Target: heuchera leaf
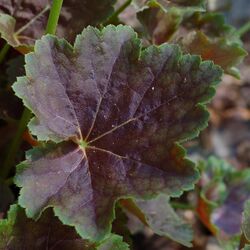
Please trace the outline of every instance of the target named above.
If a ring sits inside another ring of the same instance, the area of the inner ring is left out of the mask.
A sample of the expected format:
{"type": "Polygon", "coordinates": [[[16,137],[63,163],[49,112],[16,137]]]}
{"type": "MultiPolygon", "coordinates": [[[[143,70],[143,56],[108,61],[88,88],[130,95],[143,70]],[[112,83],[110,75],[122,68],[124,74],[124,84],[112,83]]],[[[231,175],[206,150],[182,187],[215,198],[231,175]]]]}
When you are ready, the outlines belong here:
{"type": "Polygon", "coordinates": [[[192,10],[186,8],[182,11],[178,8],[171,9],[166,12],[162,10],[160,6],[150,5],[149,7],[137,12],[137,16],[140,21],[143,25],[147,32],[149,37],[154,44],[161,44],[171,39],[173,41],[178,41],[180,37],[184,37],[189,32],[193,30],[201,30],[209,36],[216,36],[218,37],[229,34],[227,33],[233,34],[235,30],[232,26],[226,24],[225,20],[223,15],[216,13],[207,13],[199,12],[192,10]]]}
{"type": "Polygon", "coordinates": [[[228,194],[225,200],[223,205],[219,207],[214,210],[212,216],[212,220],[213,224],[217,226],[223,232],[230,236],[240,234],[241,215],[243,211],[243,206],[245,201],[250,198],[249,192],[250,190],[250,172],[243,174],[247,177],[239,181],[236,179],[231,185],[231,187],[228,187],[228,194]]]}
{"type": "Polygon", "coordinates": [[[143,9],[144,10],[138,12],[137,15],[138,20],[142,23],[143,26],[146,30],[146,34],[148,34],[148,38],[155,44],[160,44],[165,42],[171,39],[176,31],[179,27],[182,20],[182,14],[174,9],[169,11],[166,13],[157,7],[149,7],[151,8],[143,9]]]}
{"type": "Polygon", "coordinates": [[[131,200],[122,200],[121,203],[124,208],[129,212],[136,216],[142,223],[150,227],[154,233],[159,235],[168,237],[173,240],[178,242],[188,247],[192,246],[191,242],[193,237],[193,234],[191,226],[184,222],[175,212],[169,203],[169,197],[164,195],[160,195],[154,199],[148,200],[135,200],[134,202],[131,200]]]}
{"type": "Polygon", "coordinates": [[[15,35],[15,27],[16,21],[13,17],[6,14],[4,14],[0,13],[0,30],[1,38],[5,39],[11,46],[15,47],[19,45],[20,44],[16,36],[15,35]]]}
{"type": "Polygon", "coordinates": [[[215,37],[224,36],[228,37],[230,36],[234,41],[238,40],[239,43],[241,43],[240,38],[236,35],[236,31],[234,27],[226,22],[224,14],[217,12],[194,12],[191,16],[189,15],[185,17],[185,22],[183,22],[183,26],[187,29],[189,30],[194,29],[199,29],[199,30],[204,32],[205,33],[210,37],[215,37]]]}
{"type": "MultiPolygon", "coordinates": [[[[184,35],[182,35],[182,39],[181,43],[183,46],[183,48],[186,52],[194,54],[199,54],[205,60],[212,60],[223,68],[225,72],[237,78],[240,78],[239,70],[236,67],[243,59],[247,54],[243,47],[241,40],[234,27],[227,24],[223,15],[219,13],[196,13],[188,19],[183,22],[183,26],[185,27],[187,33],[184,35]]],[[[183,29],[181,32],[183,33],[183,29]]]]}
{"type": "MultiPolygon", "coordinates": [[[[35,40],[39,38],[43,35],[46,25],[48,19],[49,9],[48,7],[52,0],[41,0],[37,1],[31,0],[15,0],[11,1],[7,0],[3,0],[0,4],[0,15],[0,34],[11,46],[16,47],[24,44],[27,45],[33,45],[35,40]],[[28,24],[30,23],[23,31],[17,34],[16,31],[28,24]]],[[[58,24],[57,31],[58,36],[65,38],[69,41],[73,42],[77,34],[81,32],[83,28],[89,25],[95,25],[107,19],[114,11],[113,6],[116,0],[88,0],[84,1],[80,0],[64,0],[58,24]]]]}
{"type": "Polygon", "coordinates": [[[69,250],[73,249],[77,250],[128,250],[128,245],[122,241],[122,237],[112,234],[105,240],[98,245],[96,245],[80,238],[80,236],[75,232],[74,228],[63,225],[57,217],[55,217],[51,209],[46,210],[38,221],[35,221],[26,217],[24,209],[21,208],[17,205],[12,205],[8,213],[8,218],[0,221],[0,249],[13,250],[21,249],[34,250],[32,249],[41,250],[60,250],[58,249],[69,250]]]}
{"type": "Polygon", "coordinates": [[[245,203],[244,208],[242,223],[242,230],[247,240],[250,242],[250,200],[249,200],[245,203]]]}
{"type": "Polygon", "coordinates": [[[182,44],[185,51],[192,54],[196,54],[200,55],[205,60],[213,60],[217,64],[221,66],[225,71],[227,73],[239,78],[239,71],[234,66],[239,64],[242,60],[247,54],[245,50],[237,43],[229,41],[227,38],[210,38],[200,31],[195,31],[190,33],[182,40],[182,44]]]}
{"type": "Polygon", "coordinates": [[[114,204],[119,198],[132,196],[136,198],[152,198],[160,192],[174,196],[180,195],[182,191],[192,188],[198,177],[194,164],[185,158],[185,152],[179,143],[197,135],[200,129],[206,126],[208,114],[204,106],[214,93],[214,87],[219,80],[222,73],[220,68],[211,62],[201,62],[198,56],[183,55],[177,45],[152,46],[143,50],[135,32],[128,26],[114,26],[110,25],[100,31],[90,26],[78,36],[73,47],[65,41],[49,35],[36,42],[35,51],[26,56],[26,76],[19,78],[13,87],[17,95],[23,99],[24,104],[34,112],[35,117],[29,124],[30,131],[41,140],[58,142],[65,141],[58,144],[49,143],[28,152],[26,161],[18,167],[15,181],[18,186],[22,187],[19,202],[25,208],[29,217],[37,217],[46,207],[53,206],[56,214],[65,224],[74,225],[82,237],[98,240],[102,239],[110,230],[110,224],[114,217],[114,204]]]}
{"type": "Polygon", "coordinates": [[[148,38],[155,44],[161,44],[171,39],[179,27],[183,20],[186,15],[190,16],[193,13],[199,11],[204,11],[204,1],[185,1],[153,1],[147,1],[135,0],[135,6],[137,6],[137,18],[142,24],[145,29],[147,35],[148,33],[148,38]]]}
{"type": "Polygon", "coordinates": [[[15,0],[11,1],[7,0],[2,0],[0,3],[0,34],[2,38],[6,40],[7,43],[18,50],[24,54],[32,51],[32,46],[36,38],[40,38],[44,32],[44,28],[46,24],[45,16],[44,15],[48,9],[48,0],[33,1],[31,0],[15,0]],[[21,31],[21,30],[25,25],[29,24],[26,28],[21,31]]]}
{"type": "MultiPolygon", "coordinates": [[[[205,224],[210,223],[214,230],[212,230],[218,237],[227,238],[240,234],[240,229],[244,202],[250,198],[249,192],[250,190],[250,172],[248,169],[244,170],[237,170],[225,162],[214,157],[210,157],[205,165],[205,168],[201,183],[202,187],[201,192],[201,199],[203,202],[203,210],[206,209],[209,222],[205,222],[205,224]]],[[[201,207],[198,211],[201,216],[202,214],[201,207]]]]}
{"type": "Polygon", "coordinates": [[[238,69],[236,67],[248,53],[243,49],[242,43],[235,29],[231,26],[226,24],[224,16],[218,13],[209,13],[193,12],[190,10],[186,9],[180,12],[179,9],[175,9],[171,10],[166,13],[158,6],[151,6],[142,10],[137,13],[138,18],[145,28],[149,38],[154,44],[161,44],[169,40],[174,41],[180,44],[185,52],[200,55],[205,60],[213,60],[215,64],[219,65],[224,69],[226,73],[230,74],[238,78],[240,77],[238,69]]]}

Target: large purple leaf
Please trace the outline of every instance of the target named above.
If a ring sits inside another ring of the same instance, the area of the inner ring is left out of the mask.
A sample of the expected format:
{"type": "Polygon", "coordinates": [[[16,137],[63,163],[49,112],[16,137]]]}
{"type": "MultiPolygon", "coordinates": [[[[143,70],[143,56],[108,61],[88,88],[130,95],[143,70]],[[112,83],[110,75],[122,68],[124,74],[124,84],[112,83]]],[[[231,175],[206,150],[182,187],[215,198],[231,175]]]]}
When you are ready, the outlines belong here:
{"type": "Polygon", "coordinates": [[[159,235],[167,237],[184,245],[190,247],[192,246],[193,231],[192,230],[191,225],[187,224],[174,210],[169,203],[169,197],[162,195],[158,195],[155,199],[147,200],[138,200],[132,201],[131,199],[121,200],[120,202],[123,208],[128,214],[129,212],[129,217],[133,216],[133,221],[129,227],[130,231],[138,231],[134,227],[138,228],[141,227],[140,222],[147,226],[155,233],[159,235]]]}
{"type": "Polygon", "coordinates": [[[35,44],[35,52],[26,56],[26,76],[18,79],[14,86],[15,93],[23,99],[25,105],[34,112],[35,117],[29,125],[32,133],[40,140],[62,142],[58,144],[52,143],[30,151],[27,156],[27,160],[18,167],[18,172],[15,180],[18,186],[22,187],[19,202],[26,210],[29,217],[37,217],[46,207],[53,206],[55,212],[64,223],[75,226],[78,232],[84,237],[96,240],[103,238],[110,229],[110,224],[114,217],[114,203],[122,197],[151,198],[161,192],[172,196],[180,195],[182,191],[192,188],[198,176],[192,162],[185,158],[185,153],[178,143],[193,137],[206,125],[208,114],[204,106],[214,93],[213,87],[218,81],[221,75],[221,70],[211,62],[201,62],[198,56],[182,55],[178,46],[165,44],[159,47],[152,46],[142,51],[140,42],[133,30],[126,26],[108,26],[102,30],[89,27],[78,36],[73,47],[65,41],[52,36],[45,36],[35,44]]]}
{"type": "Polygon", "coordinates": [[[248,53],[242,48],[242,46],[235,42],[232,42],[228,39],[223,37],[215,38],[210,38],[204,33],[200,31],[194,31],[187,34],[182,40],[182,46],[185,51],[192,54],[196,54],[200,55],[205,60],[213,60],[217,64],[221,66],[225,71],[227,73],[240,79],[240,74],[238,69],[235,66],[239,64],[248,53]]]}

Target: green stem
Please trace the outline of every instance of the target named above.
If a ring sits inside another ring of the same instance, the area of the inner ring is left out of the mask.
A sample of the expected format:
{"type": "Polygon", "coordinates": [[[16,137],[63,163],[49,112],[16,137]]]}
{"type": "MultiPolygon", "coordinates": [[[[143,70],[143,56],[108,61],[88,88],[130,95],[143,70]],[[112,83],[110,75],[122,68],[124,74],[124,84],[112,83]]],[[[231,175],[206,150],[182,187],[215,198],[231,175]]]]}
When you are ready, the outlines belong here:
{"type": "Polygon", "coordinates": [[[1,50],[0,53],[0,65],[4,60],[6,55],[10,48],[10,45],[6,43],[5,44],[1,50]]]}
{"type": "Polygon", "coordinates": [[[27,109],[25,108],[18,126],[16,134],[10,145],[7,155],[3,164],[1,168],[1,177],[4,178],[8,177],[10,171],[15,161],[16,154],[20,146],[21,145],[23,132],[24,132],[27,126],[27,124],[31,118],[31,112],[27,109]]]}
{"type": "Polygon", "coordinates": [[[246,23],[237,31],[236,30],[236,34],[240,37],[241,37],[246,33],[250,31],[250,21],[246,23]]]}
{"type": "Polygon", "coordinates": [[[112,23],[115,21],[116,21],[116,20],[120,13],[121,13],[131,4],[132,0],[126,0],[123,5],[122,5],[108,18],[109,19],[102,24],[106,25],[112,23]]]}
{"type": "Polygon", "coordinates": [[[60,14],[61,9],[63,2],[63,0],[53,0],[52,6],[50,12],[45,33],[48,34],[55,34],[60,14]]]}

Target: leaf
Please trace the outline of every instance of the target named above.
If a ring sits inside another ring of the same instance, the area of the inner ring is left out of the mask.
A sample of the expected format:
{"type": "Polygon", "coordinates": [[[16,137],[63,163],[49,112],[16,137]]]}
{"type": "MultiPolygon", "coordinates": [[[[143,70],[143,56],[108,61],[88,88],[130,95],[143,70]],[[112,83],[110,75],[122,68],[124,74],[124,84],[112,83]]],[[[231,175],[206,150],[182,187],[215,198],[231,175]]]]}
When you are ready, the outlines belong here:
{"type": "Polygon", "coordinates": [[[232,26],[226,24],[224,16],[218,13],[209,13],[193,12],[187,9],[181,12],[177,9],[171,10],[166,13],[158,6],[153,6],[153,5],[148,8],[144,9],[137,14],[138,18],[145,28],[151,41],[156,44],[161,44],[170,40],[180,44],[183,50],[187,53],[200,55],[205,60],[213,60],[215,64],[219,65],[224,69],[226,73],[230,74],[237,78],[240,77],[239,71],[236,67],[248,53],[243,49],[243,45],[237,32],[232,26]]]}
{"type": "Polygon", "coordinates": [[[175,10],[171,10],[166,13],[163,11],[158,8],[160,7],[151,7],[138,12],[137,16],[139,20],[145,28],[150,40],[152,40],[152,43],[157,44],[161,44],[171,39],[176,31],[179,27],[181,22],[182,22],[182,16],[179,12],[175,10]]]}
{"type": "Polygon", "coordinates": [[[77,38],[73,49],[67,42],[48,35],[37,41],[34,52],[26,56],[26,76],[18,79],[13,87],[17,95],[23,99],[24,104],[34,112],[35,116],[29,125],[32,134],[37,136],[39,140],[50,140],[55,142],[66,141],[55,145],[51,143],[28,152],[26,161],[19,165],[15,179],[17,186],[22,187],[19,202],[25,208],[29,217],[37,217],[47,206],[53,206],[56,214],[65,224],[74,225],[82,237],[97,240],[102,239],[110,230],[110,225],[114,217],[114,204],[119,198],[130,197],[149,199],[161,193],[177,197],[184,190],[191,189],[198,176],[193,163],[185,158],[185,153],[179,143],[196,136],[200,130],[206,126],[208,114],[204,107],[213,94],[221,75],[221,70],[211,62],[201,62],[199,57],[182,54],[178,46],[165,44],[160,47],[151,46],[143,51],[135,32],[128,26],[114,26],[110,25],[101,31],[89,26],[77,38]]]}
{"type": "Polygon", "coordinates": [[[182,41],[183,47],[186,52],[193,54],[201,55],[204,60],[213,60],[215,64],[219,65],[224,69],[226,73],[230,74],[238,78],[240,77],[239,72],[234,66],[239,64],[247,54],[245,50],[236,42],[231,42],[224,37],[211,39],[202,32],[199,31],[195,32],[195,31],[188,34],[182,41]]]}
{"type": "MultiPolygon", "coordinates": [[[[35,40],[39,38],[44,34],[49,14],[49,5],[53,0],[42,0],[38,1],[28,0],[18,0],[10,1],[5,0],[0,3],[0,12],[4,12],[0,16],[0,34],[11,46],[16,47],[22,45],[33,45],[35,40]],[[24,25],[27,28],[23,29],[24,25]],[[19,31],[23,28],[22,32],[19,31]]],[[[95,0],[89,1],[91,0],[64,0],[58,24],[57,31],[58,36],[65,38],[70,41],[73,42],[77,34],[81,32],[83,28],[89,25],[96,25],[105,20],[114,12],[113,5],[116,0],[107,0],[103,1],[95,0]]]]}
{"type": "Polygon", "coordinates": [[[242,230],[247,240],[250,242],[250,200],[249,200],[245,202],[244,208],[242,222],[242,230]]]}
{"type": "Polygon", "coordinates": [[[165,236],[184,245],[188,247],[192,246],[191,242],[193,237],[193,234],[191,226],[184,222],[175,212],[169,203],[169,198],[164,195],[160,195],[154,199],[150,200],[136,200],[134,203],[130,200],[126,200],[122,201],[123,207],[131,213],[135,215],[143,223],[151,228],[153,232],[161,236],[165,236]]]}
{"type": "Polygon", "coordinates": [[[112,235],[107,239],[98,245],[98,246],[80,238],[73,228],[62,224],[53,214],[51,209],[46,210],[38,221],[34,221],[26,217],[24,210],[17,205],[12,205],[8,214],[8,219],[2,220],[0,222],[0,248],[8,250],[27,249],[46,250],[57,250],[61,249],[65,250],[69,249],[80,250],[127,250],[128,248],[127,244],[122,241],[122,237],[116,235],[112,235]]]}
{"type": "Polygon", "coordinates": [[[186,20],[182,25],[188,30],[184,36],[182,31],[182,38],[181,43],[185,51],[189,53],[201,55],[204,60],[212,60],[223,68],[225,72],[237,78],[241,78],[238,70],[236,67],[243,59],[247,54],[247,53],[243,48],[242,42],[235,28],[232,26],[226,23],[224,15],[220,13],[211,13],[196,13],[186,20]]]}
{"type": "Polygon", "coordinates": [[[212,222],[219,228],[228,235],[236,235],[240,233],[241,215],[243,211],[243,206],[245,201],[250,198],[249,192],[250,190],[250,178],[249,171],[248,174],[248,178],[245,180],[240,181],[240,183],[232,183],[232,187],[229,188],[228,195],[223,205],[216,209],[214,211],[212,215],[212,222]],[[230,219],[225,219],[227,218],[232,218],[230,219]]]}
{"type": "Polygon", "coordinates": [[[227,238],[240,234],[240,231],[244,202],[250,198],[249,191],[250,193],[250,172],[248,169],[244,170],[237,170],[225,162],[214,157],[208,159],[206,164],[201,183],[202,187],[200,199],[203,201],[203,207],[198,207],[199,214],[202,215],[202,211],[206,210],[208,218],[204,225],[211,224],[212,226],[212,232],[216,234],[220,238],[227,238]]]}
{"type": "Polygon", "coordinates": [[[15,28],[16,20],[12,17],[6,14],[0,14],[0,30],[1,38],[5,39],[11,46],[15,47],[19,45],[19,42],[16,36],[15,35],[15,28]]]}
{"type": "Polygon", "coordinates": [[[204,11],[204,1],[194,0],[196,1],[168,1],[164,0],[156,1],[147,1],[135,0],[137,8],[137,18],[142,24],[149,36],[154,44],[161,44],[171,39],[180,26],[185,16],[189,16],[193,13],[197,11],[204,11]]]}
{"type": "Polygon", "coordinates": [[[200,31],[204,32],[207,36],[212,37],[226,36],[227,38],[231,37],[236,43],[237,40],[240,44],[241,43],[240,39],[236,34],[236,29],[231,25],[226,22],[224,14],[217,12],[195,12],[190,17],[190,15],[185,18],[185,22],[183,22],[183,26],[190,31],[190,30],[194,29],[198,29],[200,31]]]}

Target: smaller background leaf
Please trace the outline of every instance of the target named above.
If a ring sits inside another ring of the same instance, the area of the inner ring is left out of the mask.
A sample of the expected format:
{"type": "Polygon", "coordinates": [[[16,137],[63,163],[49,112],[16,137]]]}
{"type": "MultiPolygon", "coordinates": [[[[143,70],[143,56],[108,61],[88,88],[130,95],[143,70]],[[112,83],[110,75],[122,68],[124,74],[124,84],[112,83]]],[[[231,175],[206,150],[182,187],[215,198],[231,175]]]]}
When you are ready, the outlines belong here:
{"type": "Polygon", "coordinates": [[[137,217],[143,224],[148,226],[153,232],[161,236],[165,236],[169,238],[186,246],[190,247],[192,246],[191,242],[193,237],[193,232],[191,226],[182,220],[175,212],[169,203],[169,198],[164,195],[160,195],[152,200],[135,200],[134,202],[131,200],[125,200],[121,202],[125,210],[137,217]]]}
{"type": "Polygon", "coordinates": [[[244,170],[237,170],[232,166],[223,161],[211,156],[204,166],[202,177],[200,182],[201,188],[201,193],[199,205],[197,209],[200,216],[206,226],[221,239],[227,239],[239,235],[240,233],[242,214],[245,201],[250,198],[250,172],[248,169],[244,170]],[[207,214],[207,219],[202,215],[207,214]]]}
{"type": "Polygon", "coordinates": [[[0,13],[0,32],[1,38],[2,38],[8,42],[11,46],[16,47],[19,45],[19,42],[16,36],[15,35],[15,30],[16,20],[12,16],[5,14],[0,13]]]}

